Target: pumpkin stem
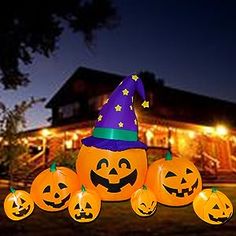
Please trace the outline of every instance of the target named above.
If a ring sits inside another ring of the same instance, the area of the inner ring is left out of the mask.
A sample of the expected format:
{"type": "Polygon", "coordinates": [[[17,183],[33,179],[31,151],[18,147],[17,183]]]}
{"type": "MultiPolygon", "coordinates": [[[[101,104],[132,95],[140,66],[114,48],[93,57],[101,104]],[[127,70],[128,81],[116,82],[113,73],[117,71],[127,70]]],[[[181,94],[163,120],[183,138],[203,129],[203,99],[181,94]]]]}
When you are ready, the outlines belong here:
{"type": "Polygon", "coordinates": [[[217,192],[217,188],[216,187],[212,187],[212,193],[216,193],[217,192]]]}
{"type": "Polygon", "coordinates": [[[142,188],[143,190],[147,190],[147,186],[145,185],[143,185],[142,188]]]}
{"type": "Polygon", "coordinates": [[[50,172],[55,172],[56,170],[56,162],[53,162],[50,167],[50,172]]]}
{"type": "Polygon", "coordinates": [[[16,191],[11,185],[10,190],[10,192],[13,193],[17,192],[16,191]]]}
{"type": "Polygon", "coordinates": [[[82,192],[85,192],[86,190],[85,186],[83,184],[81,188],[82,192]]]}
{"type": "Polygon", "coordinates": [[[172,160],[172,156],[169,150],[166,154],[165,159],[166,161],[171,160],[172,160]]]}

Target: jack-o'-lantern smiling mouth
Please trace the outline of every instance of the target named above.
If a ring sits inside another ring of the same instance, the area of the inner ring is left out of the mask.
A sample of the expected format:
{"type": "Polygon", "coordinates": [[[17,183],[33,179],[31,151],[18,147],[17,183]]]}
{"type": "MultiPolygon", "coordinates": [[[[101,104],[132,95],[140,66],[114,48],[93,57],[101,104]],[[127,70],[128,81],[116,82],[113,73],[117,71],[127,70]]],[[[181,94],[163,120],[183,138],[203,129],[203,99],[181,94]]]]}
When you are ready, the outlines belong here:
{"type": "Polygon", "coordinates": [[[63,207],[66,203],[68,200],[69,202],[70,196],[72,194],[70,194],[62,200],[61,203],[56,204],[56,203],[49,201],[44,200],[44,202],[45,204],[54,208],[59,208],[63,207]]]}
{"type": "Polygon", "coordinates": [[[30,208],[30,205],[28,205],[28,207],[21,210],[20,209],[18,213],[15,213],[14,211],[13,215],[17,217],[21,217],[25,215],[29,212],[30,208]]]}
{"type": "Polygon", "coordinates": [[[209,214],[208,215],[210,220],[214,221],[215,222],[219,222],[224,223],[230,219],[232,215],[232,212],[229,217],[221,217],[215,218],[213,215],[209,214]]]}
{"type": "Polygon", "coordinates": [[[83,218],[85,219],[89,219],[93,218],[93,214],[91,213],[90,212],[87,216],[86,212],[82,212],[78,215],[77,213],[75,216],[76,219],[79,220],[83,218]]]}
{"type": "Polygon", "coordinates": [[[136,181],[137,177],[137,170],[135,170],[130,174],[120,179],[119,183],[109,183],[109,180],[97,174],[92,170],[91,169],[90,175],[92,183],[97,187],[99,184],[107,188],[107,192],[116,193],[116,192],[120,192],[122,187],[123,187],[129,184],[132,186],[136,181]]]}
{"type": "Polygon", "coordinates": [[[146,212],[139,208],[138,209],[140,212],[141,213],[145,215],[150,215],[154,212],[156,211],[157,207],[156,205],[153,210],[146,212]]]}
{"type": "Polygon", "coordinates": [[[182,189],[182,190],[179,194],[178,189],[168,187],[163,184],[163,185],[167,191],[171,194],[175,194],[176,197],[184,197],[186,193],[187,196],[188,194],[188,196],[193,194],[195,188],[196,189],[198,186],[198,179],[197,179],[194,184],[193,184],[191,188],[186,188],[182,189]]]}

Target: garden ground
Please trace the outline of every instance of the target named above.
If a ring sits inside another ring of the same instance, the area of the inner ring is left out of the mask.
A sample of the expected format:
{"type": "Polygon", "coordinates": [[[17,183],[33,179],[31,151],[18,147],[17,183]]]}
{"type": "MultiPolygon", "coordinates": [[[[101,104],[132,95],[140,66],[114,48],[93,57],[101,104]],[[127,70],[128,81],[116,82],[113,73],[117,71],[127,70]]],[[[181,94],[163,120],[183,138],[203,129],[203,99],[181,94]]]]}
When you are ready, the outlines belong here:
{"type": "MultiPolygon", "coordinates": [[[[14,222],[8,219],[5,214],[3,208],[4,197],[8,194],[8,189],[4,188],[1,188],[0,193],[0,234],[5,236],[10,235],[31,235],[36,236],[41,235],[64,235],[68,236],[73,235],[113,235],[111,236],[119,235],[123,236],[144,235],[199,235],[203,236],[207,235],[222,236],[236,235],[236,218],[235,213],[230,221],[223,225],[217,226],[209,225],[198,218],[195,214],[191,205],[180,208],[174,208],[163,206],[160,203],[154,216],[146,218],[142,218],[135,215],[132,210],[129,201],[114,203],[106,202],[102,203],[102,209],[100,215],[94,222],[84,224],[78,223],[71,218],[67,210],[61,212],[55,213],[44,212],[36,206],[32,215],[20,222],[14,222]]],[[[224,192],[231,200],[236,210],[236,187],[222,187],[218,189],[224,192]]]]}

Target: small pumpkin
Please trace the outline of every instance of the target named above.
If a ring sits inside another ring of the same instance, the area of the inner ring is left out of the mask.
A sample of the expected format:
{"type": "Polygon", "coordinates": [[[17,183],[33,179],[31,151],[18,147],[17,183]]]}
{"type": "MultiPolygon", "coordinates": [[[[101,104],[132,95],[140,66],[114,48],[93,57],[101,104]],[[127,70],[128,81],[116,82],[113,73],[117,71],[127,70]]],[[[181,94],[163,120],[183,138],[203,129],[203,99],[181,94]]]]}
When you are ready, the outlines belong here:
{"type": "Polygon", "coordinates": [[[8,218],[12,219],[10,220],[18,221],[23,219],[27,217],[33,212],[34,208],[34,203],[30,196],[30,194],[25,191],[21,190],[15,190],[15,189],[11,187],[10,189],[11,193],[9,193],[5,199],[4,204],[4,210],[8,218]]]}
{"type": "Polygon", "coordinates": [[[134,191],[135,191],[142,186],[144,182],[147,169],[147,161],[146,154],[145,150],[141,149],[129,149],[122,151],[113,151],[92,147],[88,147],[82,144],[78,157],[76,164],[76,167],[79,178],[89,188],[96,190],[100,195],[102,200],[109,201],[119,201],[129,199],[134,191]]]}
{"type": "Polygon", "coordinates": [[[131,199],[131,204],[132,208],[136,214],[143,217],[147,217],[153,215],[155,212],[157,208],[157,202],[155,194],[149,189],[148,190],[147,186],[143,185],[143,187],[137,190],[132,194],[131,199]]]}
{"type": "Polygon", "coordinates": [[[193,207],[195,212],[199,218],[206,222],[210,224],[217,225],[222,224],[226,222],[232,217],[233,213],[233,206],[231,202],[227,196],[223,193],[215,188],[211,188],[213,189],[205,189],[198,194],[195,198],[193,202],[193,207]]]}
{"type": "Polygon", "coordinates": [[[90,222],[95,220],[99,213],[101,208],[101,201],[100,197],[95,191],[88,189],[86,189],[82,184],[82,186],[81,190],[74,193],[69,203],[68,209],[70,215],[74,220],[82,223],[86,222],[90,222]]]}
{"type": "Polygon", "coordinates": [[[74,192],[80,188],[79,180],[77,174],[73,171],[68,168],[64,167],[56,167],[56,163],[52,163],[51,167],[41,172],[34,180],[31,186],[30,194],[32,198],[37,205],[39,207],[44,210],[49,211],[59,211],[64,209],[68,206],[71,196],[74,192]]]}
{"type": "Polygon", "coordinates": [[[198,170],[193,163],[188,160],[184,158],[180,158],[173,156],[168,152],[165,158],[160,159],[152,163],[147,171],[146,184],[149,188],[153,190],[157,198],[157,201],[165,205],[172,206],[183,206],[191,203],[196,195],[201,191],[202,187],[202,182],[200,174],[198,170]]]}

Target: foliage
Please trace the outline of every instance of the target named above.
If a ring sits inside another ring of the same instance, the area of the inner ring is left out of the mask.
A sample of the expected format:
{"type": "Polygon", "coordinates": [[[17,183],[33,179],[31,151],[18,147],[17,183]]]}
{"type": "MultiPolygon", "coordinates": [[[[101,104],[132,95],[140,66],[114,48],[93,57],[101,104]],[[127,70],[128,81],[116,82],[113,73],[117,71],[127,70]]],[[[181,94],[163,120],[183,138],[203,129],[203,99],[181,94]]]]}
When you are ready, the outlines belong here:
{"type": "Polygon", "coordinates": [[[80,150],[58,150],[55,155],[55,160],[58,166],[59,165],[64,166],[69,168],[75,170],[75,165],[76,161],[79,151],[80,150]]]}
{"type": "Polygon", "coordinates": [[[0,165],[3,170],[8,170],[10,176],[15,165],[19,163],[16,158],[17,157],[22,154],[26,151],[25,145],[18,141],[21,136],[22,129],[26,127],[26,122],[25,115],[26,111],[33,107],[36,104],[45,100],[42,98],[38,99],[32,98],[28,101],[24,101],[19,104],[16,104],[13,109],[8,108],[2,103],[0,103],[0,157],[1,155],[0,161],[0,165]]]}
{"type": "Polygon", "coordinates": [[[49,57],[58,47],[57,43],[65,27],[69,27],[74,33],[82,33],[85,41],[89,46],[94,38],[94,31],[104,28],[109,29],[115,27],[118,20],[116,10],[112,5],[111,0],[63,0],[59,1],[53,0],[48,1],[30,0],[15,1],[10,0],[8,1],[3,1],[0,5],[0,83],[2,83],[5,89],[16,89],[20,86],[26,86],[29,82],[28,75],[22,72],[19,67],[20,63],[27,65],[32,63],[34,54],[37,53],[49,57]]]}

